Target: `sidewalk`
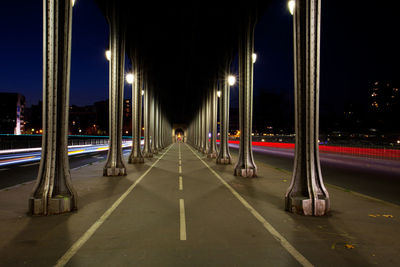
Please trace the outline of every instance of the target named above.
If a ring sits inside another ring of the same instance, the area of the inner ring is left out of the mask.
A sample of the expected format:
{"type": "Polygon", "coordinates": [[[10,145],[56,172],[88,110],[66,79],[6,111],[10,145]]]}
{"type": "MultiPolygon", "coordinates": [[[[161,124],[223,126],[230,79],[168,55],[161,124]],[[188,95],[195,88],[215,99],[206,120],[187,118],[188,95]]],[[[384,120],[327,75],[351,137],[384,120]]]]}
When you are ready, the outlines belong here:
{"type": "Polygon", "coordinates": [[[300,266],[309,263],[316,266],[400,266],[399,206],[365,197],[335,187],[327,186],[331,199],[331,215],[324,217],[306,217],[284,212],[284,196],[292,175],[257,161],[259,178],[247,179],[233,176],[233,165],[223,166],[214,164],[215,160],[201,158],[223,179],[291,245],[307,262],[299,262],[265,227],[221,181],[198,158],[187,145],[174,144],[156,164],[161,154],[141,165],[126,164],[128,175],[124,177],[102,177],[103,161],[72,171],[73,184],[78,192],[79,209],[76,213],[45,217],[31,217],[26,215],[28,199],[33,184],[22,185],[0,193],[0,266],[53,266],[88,230],[129,189],[128,194],[113,211],[77,249],[67,262],[65,266],[300,266]],[[181,170],[179,170],[179,150],[181,150],[181,170]],[[155,163],[152,168],[146,175],[149,167],[155,163]],[[133,188],[134,181],[140,181],[133,188]],[[182,182],[179,186],[179,175],[182,182]]]}

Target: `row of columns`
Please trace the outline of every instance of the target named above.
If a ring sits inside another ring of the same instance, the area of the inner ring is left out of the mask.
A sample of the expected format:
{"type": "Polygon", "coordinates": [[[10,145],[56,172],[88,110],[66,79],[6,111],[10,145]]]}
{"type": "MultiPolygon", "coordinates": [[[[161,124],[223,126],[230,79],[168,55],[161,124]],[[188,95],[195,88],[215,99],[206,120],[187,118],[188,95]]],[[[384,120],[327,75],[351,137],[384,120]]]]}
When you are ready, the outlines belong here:
{"type": "MultiPolygon", "coordinates": [[[[37,180],[29,199],[29,212],[33,215],[48,215],[69,212],[77,209],[77,195],[71,181],[68,157],[68,129],[70,73],[73,0],[43,0],[44,9],[43,56],[43,122],[42,153],[37,180]]],[[[132,88],[132,151],[129,157],[129,163],[143,163],[145,158],[151,157],[156,154],[170,144],[171,125],[163,112],[159,98],[153,88],[149,88],[149,82],[142,68],[143,64],[136,55],[133,59],[135,73],[132,88]],[[142,104],[144,116],[144,150],[141,149],[142,113],[142,104]],[[144,90],[144,104],[142,100],[142,90],[144,90]]],[[[119,1],[112,1],[109,5],[106,16],[109,24],[110,32],[110,47],[111,55],[109,67],[109,148],[106,163],[103,169],[103,176],[119,176],[127,174],[126,167],[122,154],[122,137],[124,77],[125,60],[125,31],[120,17],[117,13],[119,1]]]]}
{"type": "MultiPolygon", "coordinates": [[[[296,135],[294,169],[291,183],[285,196],[285,210],[306,215],[322,216],[328,213],[330,205],[329,195],[324,185],[321,172],[318,142],[319,128],[318,124],[319,116],[319,83],[320,61],[320,38],[321,0],[296,0],[295,4],[293,25],[294,31],[294,45],[295,117],[295,131],[296,135]]],[[[246,177],[257,177],[257,168],[253,160],[252,145],[253,88],[253,66],[252,57],[254,48],[254,33],[255,23],[253,16],[249,16],[247,21],[243,22],[241,37],[239,41],[239,112],[240,142],[238,160],[234,170],[235,175],[246,177]]],[[[207,94],[189,128],[189,141],[195,148],[211,157],[210,152],[210,147],[215,145],[216,133],[211,130],[210,122],[216,124],[214,119],[216,108],[207,94]],[[211,108],[210,113],[205,112],[211,108]]],[[[220,146],[216,162],[220,164],[230,164],[232,160],[229,153],[228,140],[229,106],[229,87],[227,78],[219,79],[220,95],[220,146]]],[[[215,93],[215,86],[211,91],[215,93]]]]}

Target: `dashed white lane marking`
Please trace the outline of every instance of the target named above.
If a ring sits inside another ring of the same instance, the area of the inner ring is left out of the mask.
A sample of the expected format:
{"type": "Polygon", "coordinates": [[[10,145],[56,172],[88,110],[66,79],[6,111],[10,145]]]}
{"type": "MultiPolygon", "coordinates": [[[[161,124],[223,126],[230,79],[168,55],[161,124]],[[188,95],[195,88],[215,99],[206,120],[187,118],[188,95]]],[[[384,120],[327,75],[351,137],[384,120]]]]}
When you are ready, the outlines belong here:
{"type": "Polygon", "coordinates": [[[182,172],[182,168],[183,167],[179,166],[179,174],[183,173],[182,172]]]}
{"type": "Polygon", "coordinates": [[[105,213],[80,237],[56,263],[55,267],[65,266],[68,262],[77,252],[89,239],[96,231],[108,218],[113,212],[140,182],[171,148],[173,146],[170,146],[139,178],[123,193],[105,213]]]}
{"type": "Polygon", "coordinates": [[[181,190],[182,192],[183,188],[183,181],[182,176],[179,176],[179,190],[181,190]]]}
{"type": "Polygon", "coordinates": [[[179,165],[183,164],[182,163],[180,159],[179,161],[179,165]]]}
{"type": "Polygon", "coordinates": [[[187,239],[186,232],[186,222],[185,215],[184,200],[182,199],[179,200],[180,208],[180,239],[181,241],[185,241],[187,239]]]}
{"type": "Polygon", "coordinates": [[[303,255],[290,244],[288,240],[281,235],[266,219],[247,202],[237,191],[233,188],[199,156],[187,145],[186,145],[192,152],[220,181],[224,185],[250,212],[259,222],[261,222],[265,229],[285,248],[302,266],[311,267],[314,265],[306,259],[303,255]]]}

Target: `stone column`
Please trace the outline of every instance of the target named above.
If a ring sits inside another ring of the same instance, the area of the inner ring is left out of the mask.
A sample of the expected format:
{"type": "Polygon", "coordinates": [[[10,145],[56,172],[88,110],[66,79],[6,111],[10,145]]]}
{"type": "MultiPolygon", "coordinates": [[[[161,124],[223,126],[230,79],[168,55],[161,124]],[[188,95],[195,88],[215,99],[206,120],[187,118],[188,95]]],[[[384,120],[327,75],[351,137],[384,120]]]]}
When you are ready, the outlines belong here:
{"type": "Polygon", "coordinates": [[[122,136],[124,97],[123,98],[124,86],[125,40],[125,35],[120,18],[117,13],[116,8],[117,3],[113,3],[110,8],[107,18],[110,26],[110,44],[111,58],[109,66],[109,148],[106,163],[103,169],[103,176],[111,176],[126,175],[126,169],[122,154],[122,136]]]}
{"type": "Polygon", "coordinates": [[[151,149],[150,138],[150,94],[148,85],[146,81],[145,80],[144,86],[145,84],[144,91],[144,105],[143,110],[144,114],[143,118],[144,122],[143,124],[144,130],[144,142],[143,153],[143,157],[148,158],[154,157],[151,149]]]}
{"type": "Polygon", "coordinates": [[[240,137],[239,158],[235,168],[234,174],[243,177],[256,177],[256,173],[257,169],[253,159],[252,146],[252,126],[253,104],[253,68],[252,55],[254,51],[254,34],[255,22],[253,16],[249,16],[243,24],[241,37],[239,41],[239,121],[240,137]]]}
{"type": "Polygon", "coordinates": [[[72,20],[72,8],[71,1],[67,0],[43,0],[44,7],[43,60],[43,121],[42,152],[39,170],[36,183],[29,199],[29,212],[33,215],[45,215],[58,214],[72,211],[77,209],[77,195],[72,185],[70,174],[68,158],[68,123],[69,101],[70,75],[71,44],[72,20]]]}
{"type": "Polygon", "coordinates": [[[217,156],[216,140],[217,138],[217,85],[215,82],[211,92],[210,93],[210,130],[211,134],[209,150],[208,157],[211,158],[216,158],[217,156]]]}
{"type": "Polygon", "coordinates": [[[133,164],[140,163],[144,163],[144,159],[141,150],[141,133],[142,103],[142,82],[141,67],[136,57],[132,61],[134,65],[135,73],[135,77],[134,81],[132,85],[132,150],[129,157],[129,163],[133,164]]]}
{"type": "Polygon", "coordinates": [[[230,89],[228,81],[228,77],[221,80],[220,110],[220,143],[219,152],[216,160],[217,164],[231,164],[232,159],[229,150],[228,142],[229,120],[229,107],[230,89]]]}
{"type": "Polygon", "coordinates": [[[320,77],[320,32],[321,0],[297,0],[294,17],[294,33],[295,97],[295,127],[296,139],[294,167],[292,180],[285,197],[287,211],[308,215],[320,216],[328,213],[330,205],[329,195],[324,185],[320,167],[318,137],[319,133],[319,89],[320,77]]]}

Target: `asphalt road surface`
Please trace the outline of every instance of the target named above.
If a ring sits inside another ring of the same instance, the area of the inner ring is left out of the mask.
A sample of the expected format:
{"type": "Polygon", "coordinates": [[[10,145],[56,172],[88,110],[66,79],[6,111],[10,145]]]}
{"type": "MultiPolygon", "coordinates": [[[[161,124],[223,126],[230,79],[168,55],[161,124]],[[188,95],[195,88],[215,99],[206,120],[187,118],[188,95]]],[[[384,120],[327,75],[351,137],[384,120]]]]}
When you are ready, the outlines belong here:
{"type": "MultiPolygon", "coordinates": [[[[321,153],[321,165],[324,182],[334,185],[339,186],[347,190],[354,191],[360,193],[386,201],[400,205],[400,161],[362,158],[349,156],[321,153]]],[[[23,183],[35,180],[38,172],[39,162],[18,164],[0,167],[0,190],[23,183]]],[[[291,172],[293,167],[293,150],[257,147],[254,150],[254,157],[256,161],[261,161],[282,171],[291,172]]],[[[70,166],[71,169],[79,168],[100,160],[105,160],[107,155],[107,151],[101,151],[86,154],[74,155],[69,156],[70,166]]],[[[237,154],[237,145],[231,145],[231,154],[237,154]]],[[[123,154],[131,152],[129,149],[125,149],[123,154]]]]}

